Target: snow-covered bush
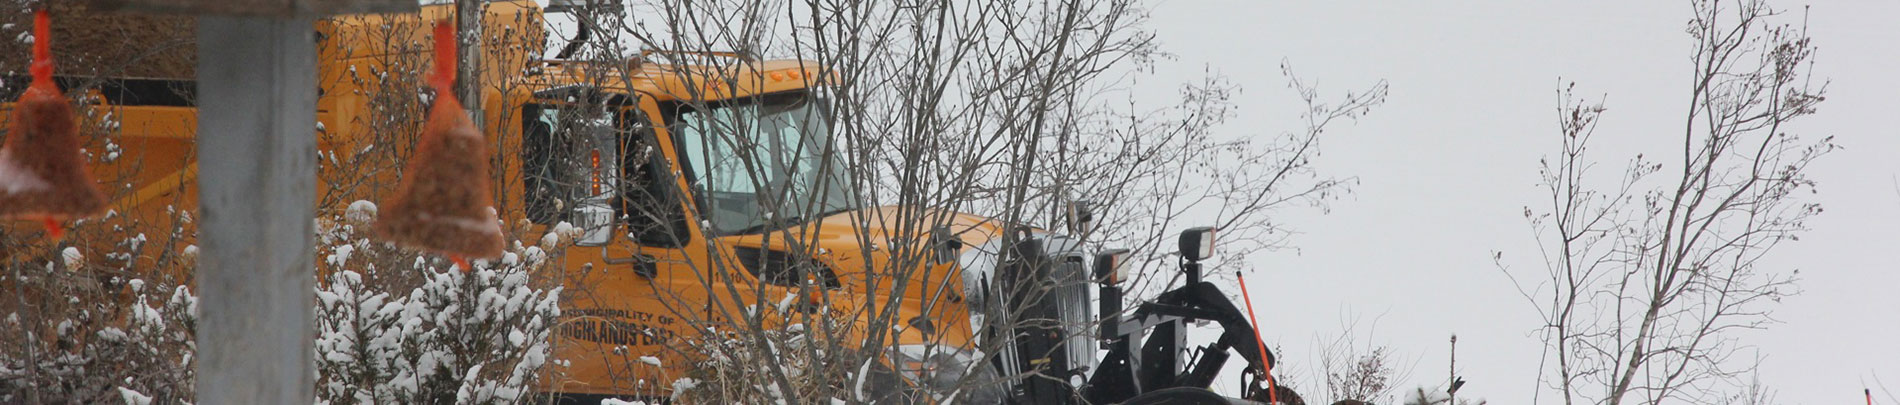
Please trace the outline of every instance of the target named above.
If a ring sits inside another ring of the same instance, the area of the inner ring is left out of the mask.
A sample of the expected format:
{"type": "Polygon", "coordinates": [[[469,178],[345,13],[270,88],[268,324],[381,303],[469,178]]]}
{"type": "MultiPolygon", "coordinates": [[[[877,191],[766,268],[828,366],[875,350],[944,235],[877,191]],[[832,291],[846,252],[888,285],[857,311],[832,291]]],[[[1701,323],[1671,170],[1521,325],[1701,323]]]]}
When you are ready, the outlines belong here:
{"type": "MultiPolygon", "coordinates": [[[[52,264],[8,266],[8,274],[0,275],[0,286],[8,286],[6,303],[0,303],[0,348],[0,403],[133,403],[156,400],[160,403],[177,403],[191,400],[195,365],[193,336],[197,299],[188,289],[174,284],[150,282],[140,279],[101,278],[52,264]]],[[[81,261],[74,252],[62,258],[67,264],[81,261]]]]}
{"type": "Polygon", "coordinates": [[[532,385],[548,363],[548,338],[558,314],[559,287],[542,288],[548,282],[531,277],[548,264],[548,254],[538,247],[515,246],[497,263],[476,262],[470,271],[367,239],[357,230],[373,212],[372,204],[357,202],[346,215],[347,223],[329,225],[322,233],[324,267],[329,274],[318,289],[316,360],[319,404],[406,403],[500,404],[529,402],[532,385]]]}
{"type": "Polygon", "coordinates": [[[683,376],[664,376],[665,381],[641,381],[642,385],[654,387],[653,393],[682,403],[797,403],[815,399],[820,403],[889,403],[902,393],[892,389],[902,384],[886,367],[872,360],[868,351],[856,348],[852,337],[845,334],[853,316],[827,313],[832,308],[820,307],[820,313],[808,318],[798,316],[792,307],[793,297],[789,296],[774,305],[763,306],[768,319],[788,320],[783,326],[765,328],[755,333],[721,330],[732,326],[709,327],[711,334],[688,338],[688,356],[700,360],[688,367],[683,376]],[[773,369],[781,371],[794,397],[788,399],[773,369]],[[759,366],[766,363],[777,364],[776,368],[759,366]],[[816,324],[800,323],[801,318],[816,324]]]}
{"type": "Polygon", "coordinates": [[[1488,402],[1483,399],[1457,399],[1455,404],[1453,404],[1453,397],[1439,387],[1428,388],[1419,387],[1411,391],[1405,392],[1402,403],[1406,405],[1484,405],[1488,402]]]}
{"type": "MultiPolygon", "coordinates": [[[[431,403],[492,404],[529,402],[529,390],[548,363],[548,338],[558,314],[559,288],[532,276],[551,262],[550,255],[538,247],[517,246],[496,263],[478,262],[467,272],[426,255],[405,251],[368,239],[362,231],[374,220],[374,205],[361,201],[344,214],[319,222],[315,357],[318,403],[431,403]]],[[[10,261],[0,275],[0,403],[88,403],[173,404],[192,402],[195,362],[194,332],[198,301],[190,289],[166,274],[189,274],[196,248],[187,244],[159,266],[153,265],[153,255],[140,253],[145,238],[141,234],[118,244],[68,240],[73,247],[57,247],[36,262],[10,261]],[[109,253],[86,252],[89,246],[116,246],[109,253]],[[147,278],[121,277],[141,273],[147,278]]]]}

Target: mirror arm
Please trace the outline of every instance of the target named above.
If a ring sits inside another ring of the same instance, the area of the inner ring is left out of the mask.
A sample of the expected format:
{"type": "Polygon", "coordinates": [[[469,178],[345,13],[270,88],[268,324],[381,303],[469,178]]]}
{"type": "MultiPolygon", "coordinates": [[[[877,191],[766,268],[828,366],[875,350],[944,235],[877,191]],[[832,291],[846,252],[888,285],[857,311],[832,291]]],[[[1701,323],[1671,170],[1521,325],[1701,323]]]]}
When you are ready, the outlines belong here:
{"type": "Polygon", "coordinates": [[[608,253],[608,249],[601,249],[602,260],[610,265],[615,265],[630,264],[635,274],[639,275],[651,282],[657,275],[657,271],[656,260],[649,256],[636,252],[632,256],[624,258],[614,258],[608,253]]]}

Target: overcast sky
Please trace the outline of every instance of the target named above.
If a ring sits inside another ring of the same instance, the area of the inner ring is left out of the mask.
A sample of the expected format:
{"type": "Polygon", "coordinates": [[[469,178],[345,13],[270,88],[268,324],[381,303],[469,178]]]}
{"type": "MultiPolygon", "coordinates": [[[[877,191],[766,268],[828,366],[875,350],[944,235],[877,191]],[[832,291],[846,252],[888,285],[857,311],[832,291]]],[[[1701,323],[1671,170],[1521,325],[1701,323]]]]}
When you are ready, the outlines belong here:
{"type": "MultiPolygon", "coordinates": [[[[1678,143],[1688,90],[1690,38],[1683,33],[1690,10],[1687,1],[1537,2],[1518,1],[1218,2],[1175,0],[1152,3],[1152,24],[1165,50],[1178,56],[1138,83],[1137,94],[1171,102],[1176,87],[1211,69],[1245,86],[1240,113],[1222,132],[1258,136],[1294,128],[1297,109],[1277,66],[1285,59],[1328,95],[1361,89],[1381,79],[1391,82],[1389,102],[1355,124],[1341,125],[1323,141],[1320,171],[1361,180],[1353,195],[1332,205],[1332,212],[1288,218],[1304,233],[1291,239],[1299,250],[1257,254],[1248,273],[1268,341],[1281,346],[1289,368],[1310,366],[1314,340],[1339,334],[1346,323],[1357,318],[1362,340],[1391,346],[1407,359],[1414,385],[1440,385],[1447,372],[1447,337],[1459,334],[1459,373],[1469,381],[1463,392],[1489,398],[1493,404],[1531,404],[1541,353],[1536,312],[1490,259],[1499,250],[1509,264],[1534,272],[1540,264],[1523,211],[1526,205],[1547,203],[1538,186],[1538,159],[1558,147],[1555,114],[1559,81],[1576,81],[1580,95],[1605,96],[1607,109],[1596,137],[1610,169],[1639,152],[1663,153],[1678,143]]],[[[1878,373],[1893,390],[1900,390],[1900,255],[1900,148],[1892,121],[1900,112],[1900,27],[1900,1],[1814,2],[1809,31],[1819,47],[1814,75],[1832,81],[1819,114],[1805,119],[1796,129],[1810,137],[1835,135],[1844,147],[1811,166],[1825,210],[1799,242],[1782,245],[1766,260],[1772,267],[1801,270],[1803,293],[1777,307],[1773,329],[1745,336],[1764,356],[1761,375],[1785,403],[1861,403],[1861,387],[1878,373]]],[[[1774,1],[1798,14],[1806,3],[1774,1]]]]}
{"type": "MultiPolygon", "coordinates": [[[[1257,254],[1248,273],[1266,340],[1280,347],[1284,374],[1311,371],[1316,342],[1343,334],[1350,323],[1363,343],[1390,345],[1411,372],[1407,387],[1441,385],[1447,373],[1447,338],[1459,335],[1459,373],[1470,382],[1462,392],[1501,404],[1531,404],[1542,352],[1536,312],[1491,260],[1494,251],[1522,272],[1538,272],[1540,263],[1523,207],[1548,202],[1538,186],[1538,159],[1556,149],[1556,88],[1574,80],[1581,95],[1606,99],[1595,146],[1608,171],[1641,151],[1658,156],[1678,145],[1690,76],[1687,1],[1435,1],[1330,2],[1161,0],[1151,3],[1151,28],[1174,58],[1139,78],[1132,92],[1151,109],[1177,100],[1175,90],[1212,70],[1243,86],[1238,115],[1219,132],[1233,136],[1266,136],[1297,127],[1297,104],[1278,68],[1283,59],[1324,93],[1336,96],[1385,80],[1392,86],[1387,103],[1362,120],[1333,127],[1316,162],[1325,175],[1358,177],[1354,194],[1331,205],[1331,213],[1284,218],[1303,232],[1290,240],[1297,249],[1257,254]]],[[[1834,135],[1843,147],[1810,167],[1826,212],[1809,223],[1812,231],[1774,251],[1765,263],[1778,269],[1801,269],[1801,294],[1775,308],[1780,324],[1743,338],[1760,350],[1762,380],[1778,389],[1783,404],[1860,404],[1860,389],[1877,374],[1900,396],[1900,225],[1900,140],[1891,122],[1900,112],[1900,0],[1813,2],[1809,31],[1819,48],[1814,75],[1832,81],[1818,115],[1805,118],[1795,129],[1812,138],[1834,135]]],[[[1772,1],[1798,16],[1806,2],[1772,1]]],[[[1217,388],[1232,389],[1235,372],[1217,380],[1217,388]]],[[[1547,394],[1538,403],[1561,403],[1547,394]]]]}

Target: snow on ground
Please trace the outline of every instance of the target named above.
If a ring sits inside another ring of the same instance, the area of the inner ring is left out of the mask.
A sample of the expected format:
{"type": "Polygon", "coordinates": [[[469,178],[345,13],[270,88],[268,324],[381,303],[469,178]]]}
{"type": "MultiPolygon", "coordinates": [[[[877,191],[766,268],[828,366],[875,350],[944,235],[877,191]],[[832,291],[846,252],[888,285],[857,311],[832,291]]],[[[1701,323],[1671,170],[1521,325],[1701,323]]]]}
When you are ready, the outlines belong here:
{"type": "Polygon", "coordinates": [[[127,388],[121,387],[118,390],[126,405],[150,405],[152,401],[152,397],[148,396],[127,388]]]}

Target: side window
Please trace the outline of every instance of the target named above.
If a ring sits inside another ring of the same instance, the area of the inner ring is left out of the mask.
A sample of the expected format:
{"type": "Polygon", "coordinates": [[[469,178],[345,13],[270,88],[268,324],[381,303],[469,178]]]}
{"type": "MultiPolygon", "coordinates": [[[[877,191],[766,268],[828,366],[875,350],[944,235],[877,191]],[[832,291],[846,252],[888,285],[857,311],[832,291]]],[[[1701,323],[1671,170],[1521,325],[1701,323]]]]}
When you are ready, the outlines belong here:
{"type": "Polygon", "coordinates": [[[628,234],[638,243],[645,246],[668,247],[682,247],[690,236],[678,198],[678,194],[666,156],[656,143],[656,135],[648,118],[638,108],[629,108],[619,116],[619,127],[623,130],[620,137],[621,201],[618,211],[628,234]]]}
{"type": "Polygon", "coordinates": [[[565,139],[558,139],[554,130],[559,123],[559,110],[552,106],[531,104],[522,108],[522,148],[520,153],[523,163],[521,173],[524,190],[524,202],[527,219],[534,224],[551,225],[564,220],[573,181],[563,170],[572,159],[565,139]]]}
{"type": "Polygon", "coordinates": [[[580,225],[572,212],[580,206],[610,206],[625,226],[621,235],[630,235],[638,244],[660,247],[681,247],[691,234],[686,226],[665,154],[657,148],[650,120],[637,107],[606,104],[577,105],[555,104],[528,104],[522,110],[521,182],[524,187],[524,203],[527,219],[536,224],[551,225],[564,221],[580,225]]]}

